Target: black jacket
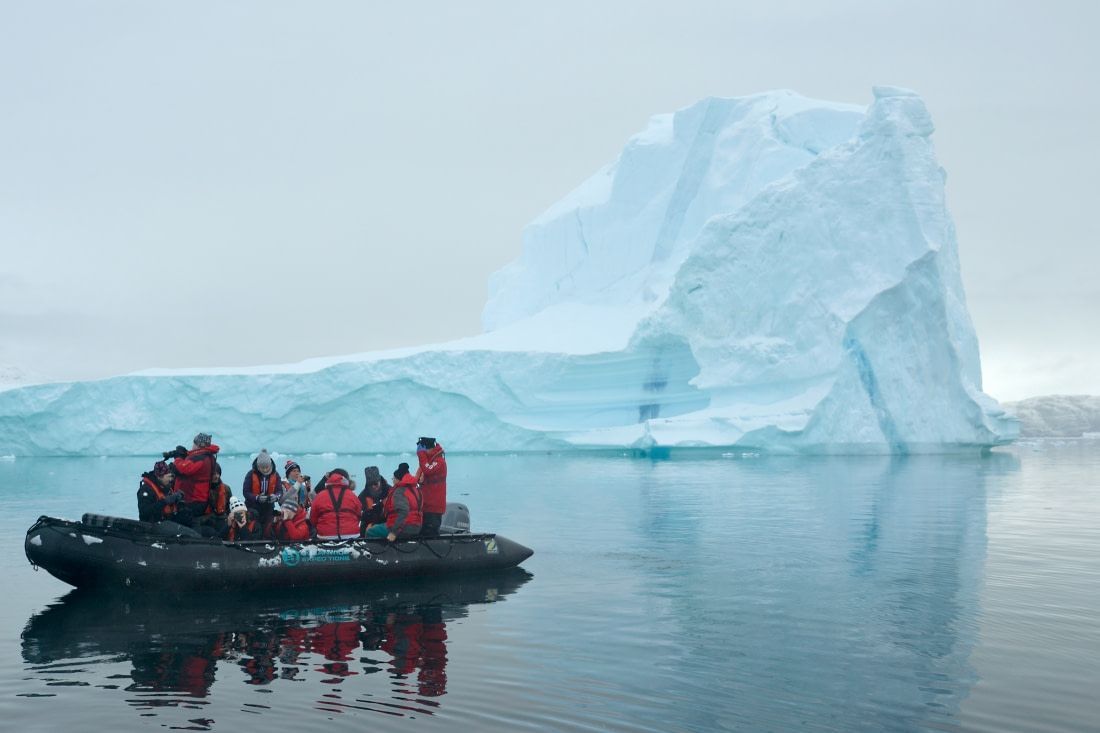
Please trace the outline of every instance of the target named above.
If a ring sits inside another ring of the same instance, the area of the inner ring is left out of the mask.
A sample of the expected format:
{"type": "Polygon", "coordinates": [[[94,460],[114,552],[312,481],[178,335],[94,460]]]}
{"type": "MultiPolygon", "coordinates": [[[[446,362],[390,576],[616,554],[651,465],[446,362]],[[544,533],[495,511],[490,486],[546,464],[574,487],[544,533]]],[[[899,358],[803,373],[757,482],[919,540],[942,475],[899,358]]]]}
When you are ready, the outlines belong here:
{"type": "Polygon", "coordinates": [[[385,522],[385,515],[383,506],[383,502],[385,497],[391,488],[387,481],[382,478],[378,496],[372,495],[369,486],[359,493],[359,498],[364,510],[360,528],[365,531],[368,526],[374,524],[381,524],[385,522]],[[373,500],[373,507],[369,502],[373,500]]]}
{"type": "Polygon", "coordinates": [[[166,497],[173,492],[172,488],[164,488],[158,483],[155,475],[151,472],[142,473],[142,480],[137,491],[138,517],[140,521],[157,522],[170,518],[164,512],[165,507],[169,504],[166,497]],[[145,479],[157,486],[156,490],[149,486],[145,479]],[[161,495],[157,494],[158,489],[161,495]]]}

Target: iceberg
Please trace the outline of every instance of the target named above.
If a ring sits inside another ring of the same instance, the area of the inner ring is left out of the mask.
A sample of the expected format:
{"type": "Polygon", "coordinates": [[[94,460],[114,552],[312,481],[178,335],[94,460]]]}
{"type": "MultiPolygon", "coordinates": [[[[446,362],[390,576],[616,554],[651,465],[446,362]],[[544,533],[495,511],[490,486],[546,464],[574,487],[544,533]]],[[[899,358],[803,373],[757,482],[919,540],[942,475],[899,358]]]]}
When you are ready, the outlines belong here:
{"type": "Polygon", "coordinates": [[[954,227],[945,203],[945,175],[933,152],[931,117],[919,96],[907,90],[878,86],[868,107],[811,100],[786,90],[733,99],[710,98],[653,120],[629,141],[620,156],[526,227],[520,257],[490,278],[481,334],[443,344],[249,368],[154,370],[98,381],[31,386],[0,392],[0,453],[14,455],[155,454],[201,429],[213,433],[226,452],[248,452],[263,446],[294,453],[405,451],[423,434],[435,434],[452,451],[721,448],[778,453],[897,453],[983,450],[1015,439],[1019,424],[982,390],[978,343],[964,298],[954,227]]]}
{"type": "Polygon", "coordinates": [[[1084,395],[1050,395],[1030,398],[1015,402],[1006,403],[1005,407],[1019,418],[1020,424],[1020,436],[1026,438],[1063,438],[1100,437],[1100,396],[1084,395]]]}

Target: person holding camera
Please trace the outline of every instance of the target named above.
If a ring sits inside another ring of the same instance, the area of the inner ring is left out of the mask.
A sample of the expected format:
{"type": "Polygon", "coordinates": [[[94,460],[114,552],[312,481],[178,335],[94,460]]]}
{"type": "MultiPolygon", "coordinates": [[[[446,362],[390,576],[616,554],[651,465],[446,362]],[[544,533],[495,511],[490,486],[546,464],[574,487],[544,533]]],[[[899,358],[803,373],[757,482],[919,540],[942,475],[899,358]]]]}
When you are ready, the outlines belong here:
{"type": "Polygon", "coordinates": [[[137,495],[139,521],[156,522],[175,518],[183,493],[172,488],[175,477],[169,465],[164,460],[155,462],[152,470],[142,474],[137,495]]]}
{"type": "Polygon", "coordinates": [[[262,529],[254,514],[249,511],[244,501],[238,497],[234,497],[230,500],[229,513],[226,520],[226,525],[221,532],[221,539],[230,542],[254,540],[262,539],[262,529]]]}
{"type": "Polygon", "coordinates": [[[283,495],[283,484],[280,476],[274,468],[273,460],[266,449],[262,449],[252,463],[252,468],[246,475],[244,479],[242,493],[247,506],[252,510],[256,512],[261,526],[266,526],[273,518],[275,504],[281,500],[283,495]]]}
{"type": "Polygon", "coordinates": [[[200,432],[193,438],[193,448],[189,451],[180,444],[175,449],[163,453],[165,460],[174,458],[172,469],[176,476],[175,488],[183,493],[181,510],[185,508],[187,512],[179,511],[180,515],[187,514],[188,518],[185,522],[182,516],[176,519],[184,523],[190,523],[189,517],[199,517],[205,514],[217,454],[220,450],[219,446],[212,444],[212,435],[200,432]]]}
{"type": "Polygon", "coordinates": [[[292,495],[296,498],[296,502],[301,508],[308,509],[311,505],[313,493],[310,476],[302,474],[299,464],[292,460],[287,460],[284,467],[283,491],[285,496],[292,495]]]}
{"type": "Polygon", "coordinates": [[[438,536],[443,515],[446,511],[447,475],[447,463],[443,448],[433,437],[420,437],[417,444],[417,454],[419,466],[416,478],[420,486],[423,498],[423,525],[420,535],[428,537],[438,536]]]}

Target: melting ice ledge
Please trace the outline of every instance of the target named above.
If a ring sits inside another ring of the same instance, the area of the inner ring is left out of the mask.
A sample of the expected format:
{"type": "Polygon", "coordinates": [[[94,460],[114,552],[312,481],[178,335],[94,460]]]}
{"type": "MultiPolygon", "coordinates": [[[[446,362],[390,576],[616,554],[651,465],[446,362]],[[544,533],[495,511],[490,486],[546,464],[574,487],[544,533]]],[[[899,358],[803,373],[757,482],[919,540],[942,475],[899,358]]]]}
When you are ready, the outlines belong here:
{"type": "Polygon", "coordinates": [[[151,371],[99,381],[31,386],[0,392],[0,455],[155,454],[200,429],[213,432],[229,453],[267,446],[297,453],[403,451],[417,435],[433,434],[454,451],[506,451],[629,448],[643,451],[707,447],[786,453],[890,453],[982,450],[1014,439],[1018,423],[982,392],[978,346],[962,288],[954,228],[945,204],[944,173],[933,154],[931,119],[920,97],[902,89],[876,88],[870,107],[814,101],[785,90],[731,100],[712,98],[659,117],[629,141],[619,157],[525,228],[521,257],[491,277],[482,335],[446,344],[249,369],[151,371]]]}

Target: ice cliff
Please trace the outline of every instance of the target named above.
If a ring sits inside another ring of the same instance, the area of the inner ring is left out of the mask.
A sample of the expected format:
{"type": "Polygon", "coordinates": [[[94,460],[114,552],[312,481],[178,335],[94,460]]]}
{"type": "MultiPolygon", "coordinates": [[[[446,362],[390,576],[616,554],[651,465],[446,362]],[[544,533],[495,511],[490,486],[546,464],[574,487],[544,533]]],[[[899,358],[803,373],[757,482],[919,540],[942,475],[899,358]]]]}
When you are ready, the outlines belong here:
{"type": "Polygon", "coordinates": [[[1050,395],[1030,398],[1016,402],[1006,403],[1005,407],[1019,417],[1021,437],[1065,437],[1100,436],[1100,396],[1080,395],[1050,395]]]}
{"type": "Polygon", "coordinates": [[[261,368],[148,372],[100,381],[36,386],[0,392],[0,455],[156,453],[206,429],[229,451],[256,450],[260,445],[297,453],[407,450],[420,434],[435,434],[451,450],[513,451],[570,448],[736,447],[774,452],[902,452],[976,450],[1011,441],[1017,423],[982,392],[978,345],[965,304],[953,225],[945,204],[944,177],[931,144],[933,125],[921,98],[905,90],[877,87],[869,108],[809,100],[786,90],[737,99],[707,99],[672,114],[658,116],[628,143],[619,157],[525,228],[521,256],[490,279],[483,334],[447,344],[261,368]]]}

